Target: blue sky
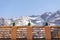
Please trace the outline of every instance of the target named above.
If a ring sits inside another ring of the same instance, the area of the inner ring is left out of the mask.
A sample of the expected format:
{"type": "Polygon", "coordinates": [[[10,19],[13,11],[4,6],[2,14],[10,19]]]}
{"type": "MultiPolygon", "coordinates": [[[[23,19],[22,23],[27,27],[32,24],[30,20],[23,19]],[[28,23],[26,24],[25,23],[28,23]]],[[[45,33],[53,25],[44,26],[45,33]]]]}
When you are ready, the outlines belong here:
{"type": "Polygon", "coordinates": [[[45,12],[54,12],[60,9],[60,0],[0,0],[0,17],[6,18],[5,17],[9,18],[16,17],[24,16],[35,15],[40,15],[44,13],[45,12]]]}

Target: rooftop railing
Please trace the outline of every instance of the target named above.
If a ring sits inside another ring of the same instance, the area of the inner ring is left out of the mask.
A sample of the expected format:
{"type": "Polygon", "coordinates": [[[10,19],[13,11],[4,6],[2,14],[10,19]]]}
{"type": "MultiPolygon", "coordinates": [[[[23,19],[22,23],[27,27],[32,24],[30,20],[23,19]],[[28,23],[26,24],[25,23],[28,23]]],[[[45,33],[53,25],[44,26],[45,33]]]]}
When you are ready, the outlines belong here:
{"type": "Polygon", "coordinates": [[[46,40],[51,40],[53,38],[60,38],[60,26],[0,26],[0,38],[11,38],[11,40],[16,40],[18,38],[26,38],[28,40],[33,40],[33,38],[44,38],[46,40]]]}

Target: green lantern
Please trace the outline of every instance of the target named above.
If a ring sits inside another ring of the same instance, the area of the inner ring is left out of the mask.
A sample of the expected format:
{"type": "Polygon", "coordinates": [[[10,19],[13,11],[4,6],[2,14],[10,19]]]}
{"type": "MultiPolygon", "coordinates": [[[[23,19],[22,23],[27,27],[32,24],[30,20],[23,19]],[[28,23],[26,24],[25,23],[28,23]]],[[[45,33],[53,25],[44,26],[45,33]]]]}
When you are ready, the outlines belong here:
{"type": "Polygon", "coordinates": [[[17,25],[15,24],[17,23],[13,22],[13,26],[17,25]]]}
{"type": "Polygon", "coordinates": [[[48,26],[48,22],[47,23],[46,21],[45,26],[48,26]]]}
{"type": "Polygon", "coordinates": [[[29,20],[28,26],[31,26],[31,24],[29,20]]]}

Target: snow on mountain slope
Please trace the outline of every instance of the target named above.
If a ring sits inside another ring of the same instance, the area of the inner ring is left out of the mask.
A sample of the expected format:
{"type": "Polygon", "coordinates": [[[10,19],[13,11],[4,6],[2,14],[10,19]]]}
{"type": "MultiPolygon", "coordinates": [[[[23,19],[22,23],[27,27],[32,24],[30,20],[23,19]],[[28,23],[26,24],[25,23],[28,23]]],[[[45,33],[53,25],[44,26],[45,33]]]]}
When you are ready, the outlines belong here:
{"type": "Polygon", "coordinates": [[[54,13],[49,12],[45,12],[45,13],[41,15],[37,15],[27,16],[23,16],[18,18],[16,17],[10,19],[6,19],[1,17],[0,20],[0,26],[5,26],[3,25],[12,26],[12,23],[15,22],[16,24],[16,26],[27,26],[30,20],[31,26],[44,26],[46,22],[48,22],[50,26],[54,26],[52,25],[56,26],[60,25],[60,10],[59,10],[54,13]]]}
{"type": "Polygon", "coordinates": [[[27,26],[30,20],[31,26],[37,26],[41,24],[42,20],[40,17],[35,17],[27,16],[23,16],[15,20],[13,19],[16,24],[16,26],[27,26]]]}

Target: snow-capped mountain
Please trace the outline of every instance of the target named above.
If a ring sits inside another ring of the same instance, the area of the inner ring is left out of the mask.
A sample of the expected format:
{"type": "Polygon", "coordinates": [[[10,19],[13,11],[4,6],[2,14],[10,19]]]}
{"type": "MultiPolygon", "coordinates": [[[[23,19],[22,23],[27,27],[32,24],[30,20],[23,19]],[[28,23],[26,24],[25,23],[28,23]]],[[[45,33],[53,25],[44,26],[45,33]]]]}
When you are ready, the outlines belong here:
{"type": "Polygon", "coordinates": [[[0,17],[0,26],[4,26],[4,18],[0,17]]]}
{"type": "Polygon", "coordinates": [[[11,22],[12,23],[10,19],[6,18],[4,20],[4,26],[11,26],[11,22]]]}
{"type": "Polygon", "coordinates": [[[36,25],[41,26],[39,25],[43,26],[43,24],[41,24],[45,21],[40,18],[41,17],[36,16],[32,17],[34,16],[23,16],[17,19],[15,18],[12,18],[12,22],[15,22],[16,24],[16,26],[27,26],[30,20],[31,26],[38,26],[36,25]],[[15,19],[17,20],[14,20],[15,19]]]}
{"type": "Polygon", "coordinates": [[[45,13],[41,15],[41,18],[45,21],[49,20],[47,19],[53,14],[50,12],[45,12],[45,13]]]}
{"type": "Polygon", "coordinates": [[[27,26],[30,20],[31,26],[44,26],[47,21],[50,27],[51,26],[59,26],[60,24],[60,10],[57,11],[55,13],[49,12],[45,12],[45,13],[41,15],[37,15],[27,16],[23,16],[18,18],[16,17],[9,19],[8,18],[6,19],[1,17],[0,20],[0,26],[12,26],[12,23],[15,22],[16,24],[16,26],[27,26]]]}
{"type": "Polygon", "coordinates": [[[54,13],[47,19],[48,21],[51,25],[54,24],[55,26],[59,26],[60,24],[60,11],[56,11],[58,12],[54,13]]]}

